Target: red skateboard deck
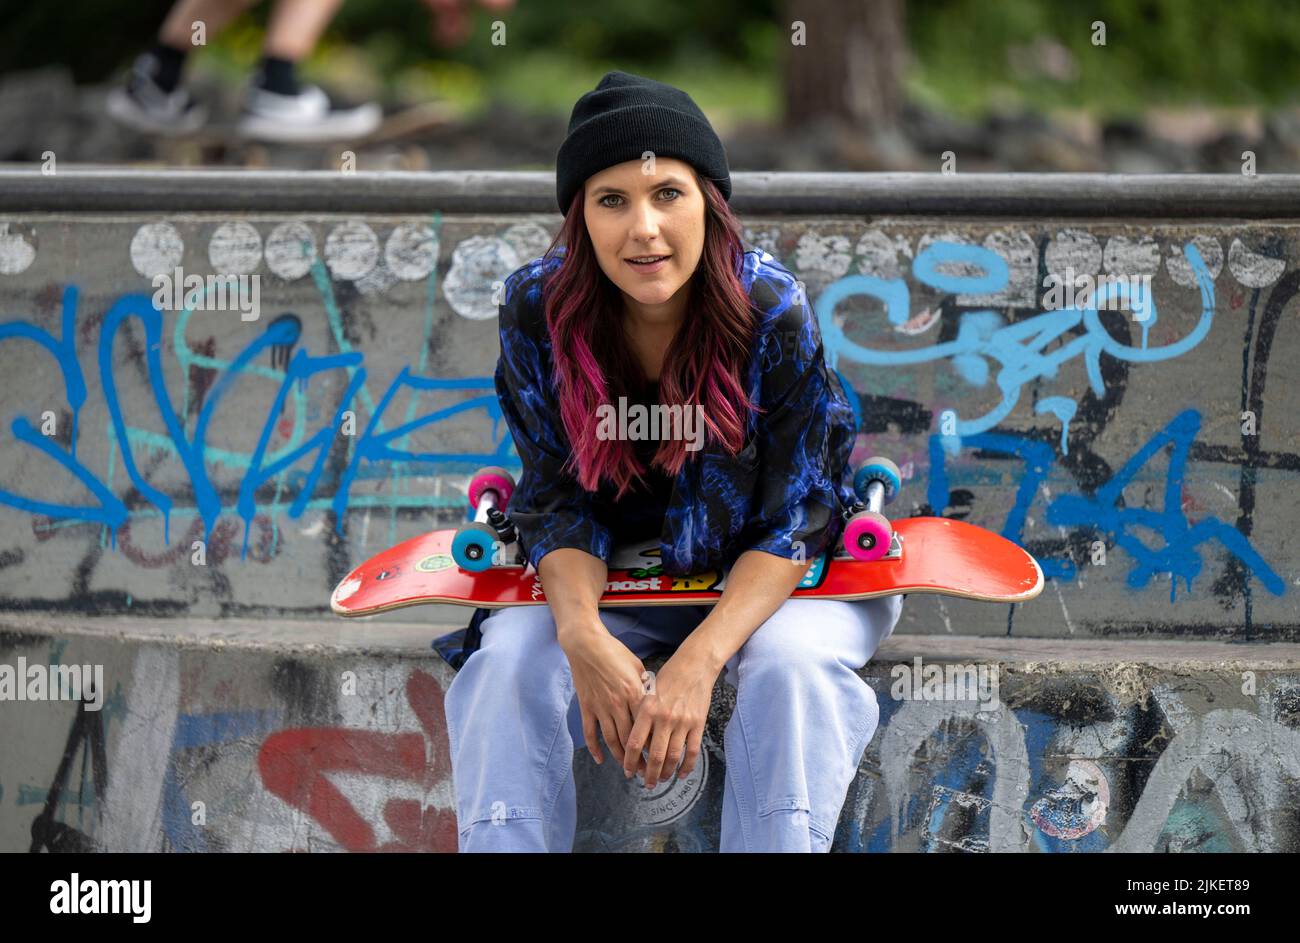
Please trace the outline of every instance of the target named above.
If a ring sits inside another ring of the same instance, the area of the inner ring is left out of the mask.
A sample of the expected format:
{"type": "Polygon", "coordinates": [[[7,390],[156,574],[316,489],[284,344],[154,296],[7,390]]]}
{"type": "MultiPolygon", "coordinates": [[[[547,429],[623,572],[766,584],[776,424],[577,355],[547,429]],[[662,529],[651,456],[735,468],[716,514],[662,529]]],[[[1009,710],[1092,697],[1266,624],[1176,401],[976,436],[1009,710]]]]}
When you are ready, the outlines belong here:
{"type": "MultiPolygon", "coordinates": [[[[826,553],[814,559],[791,597],[857,600],[902,593],[932,593],[992,602],[1025,602],[1040,594],[1044,574],[1032,555],[1008,539],[972,524],[946,518],[916,517],[892,521],[894,535],[889,554],[878,560],[860,561],[842,553],[828,559],[826,553]]],[[[340,616],[361,617],[408,606],[439,603],[488,608],[547,604],[539,574],[529,565],[499,565],[476,573],[458,568],[450,552],[456,530],[440,530],[407,540],[361,563],[338,584],[331,597],[331,609],[340,616]]],[[[725,573],[713,571],[687,576],[661,574],[658,542],[615,549],[600,606],[697,605],[717,603],[725,586],[725,573]]]]}

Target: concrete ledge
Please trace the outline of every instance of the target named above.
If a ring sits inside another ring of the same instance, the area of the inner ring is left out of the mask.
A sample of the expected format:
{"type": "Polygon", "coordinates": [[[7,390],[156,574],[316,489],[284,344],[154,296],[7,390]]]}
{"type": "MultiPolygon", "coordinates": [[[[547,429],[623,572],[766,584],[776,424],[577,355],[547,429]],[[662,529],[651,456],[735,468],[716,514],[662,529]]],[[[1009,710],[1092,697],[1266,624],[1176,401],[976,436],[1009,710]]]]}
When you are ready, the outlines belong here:
{"type": "MultiPolygon", "coordinates": [[[[208,619],[187,617],[180,621],[113,616],[71,618],[48,614],[0,613],[0,634],[44,636],[84,636],[128,642],[149,642],[223,649],[268,650],[289,653],[345,653],[410,657],[435,657],[430,641],[463,628],[474,610],[463,607],[464,623],[447,620],[446,612],[458,607],[427,607],[439,610],[440,622],[326,618],[319,621],[280,619],[208,619]]],[[[1033,668],[1070,668],[1136,664],[1164,667],[1300,670],[1300,643],[1005,638],[946,635],[897,634],[883,642],[873,662],[906,662],[915,657],[942,662],[984,662],[1033,668]]]]}
{"type": "MultiPolygon", "coordinates": [[[[8,614],[0,618],[0,665],[102,665],[105,696],[98,711],[67,700],[0,700],[0,850],[235,851],[456,850],[456,828],[443,696],[455,673],[428,645],[443,627],[420,623],[77,619],[8,614]]],[[[834,851],[1045,851],[1298,850],[1295,785],[1300,779],[1300,646],[1181,642],[1106,642],[904,635],[889,639],[861,675],[876,694],[881,719],[841,809],[834,851]],[[952,673],[930,684],[927,671],[912,675],[918,655],[929,671],[969,670],[981,683],[962,691],[952,673]]],[[[579,749],[573,759],[580,808],[576,850],[716,851],[725,773],[724,745],[736,690],[718,680],[699,764],[689,778],[648,793],[579,749]]]]}

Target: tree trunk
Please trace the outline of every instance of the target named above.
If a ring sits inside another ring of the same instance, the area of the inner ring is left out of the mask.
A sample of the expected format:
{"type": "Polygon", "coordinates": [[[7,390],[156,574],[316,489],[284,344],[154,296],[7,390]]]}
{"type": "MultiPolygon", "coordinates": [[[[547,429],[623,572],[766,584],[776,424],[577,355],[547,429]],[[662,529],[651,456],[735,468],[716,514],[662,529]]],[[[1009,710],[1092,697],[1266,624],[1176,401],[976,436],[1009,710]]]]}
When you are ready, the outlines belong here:
{"type": "Polygon", "coordinates": [[[785,127],[796,128],[829,116],[868,132],[896,129],[902,96],[902,79],[907,53],[903,0],[784,0],[785,127]],[[804,45],[796,45],[796,20],[804,23],[804,45]]]}

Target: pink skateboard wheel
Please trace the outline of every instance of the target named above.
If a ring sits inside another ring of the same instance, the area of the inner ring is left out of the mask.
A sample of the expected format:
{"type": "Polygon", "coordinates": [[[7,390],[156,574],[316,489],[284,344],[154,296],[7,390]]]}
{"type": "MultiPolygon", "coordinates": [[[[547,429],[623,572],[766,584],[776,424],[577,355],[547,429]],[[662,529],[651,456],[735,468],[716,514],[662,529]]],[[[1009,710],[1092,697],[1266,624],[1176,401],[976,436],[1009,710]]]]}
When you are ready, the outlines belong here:
{"type": "Polygon", "coordinates": [[[504,512],[515,486],[514,478],[506,471],[498,467],[489,467],[478,470],[471,479],[468,491],[469,502],[472,510],[477,510],[483,491],[492,490],[497,492],[497,507],[504,512]]]}
{"type": "Polygon", "coordinates": [[[892,536],[892,527],[888,519],[876,512],[862,511],[852,516],[846,524],[843,537],[844,548],[853,559],[864,561],[878,560],[889,552],[892,536]]]}

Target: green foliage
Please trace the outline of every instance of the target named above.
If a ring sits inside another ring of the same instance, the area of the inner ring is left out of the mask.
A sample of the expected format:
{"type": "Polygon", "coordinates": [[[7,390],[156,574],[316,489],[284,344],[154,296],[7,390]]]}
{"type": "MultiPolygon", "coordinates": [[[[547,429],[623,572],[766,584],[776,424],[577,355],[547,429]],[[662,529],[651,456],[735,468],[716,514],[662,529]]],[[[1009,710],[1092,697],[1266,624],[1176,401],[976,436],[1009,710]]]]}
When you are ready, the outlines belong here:
{"type": "Polygon", "coordinates": [[[1292,100],[1290,65],[1300,53],[1300,5],[1288,0],[1256,0],[1227,4],[1180,0],[917,0],[908,0],[908,25],[916,65],[909,79],[911,92],[923,100],[969,114],[986,111],[992,105],[1087,107],[1110,113],[1133,112],[1152,104],[1278,104],[1292,100]],[[1045,36],[1069,50],[1077,70],[1072,78],[1060,78],[1035,70],[1030,44],[1045,36]],[[1094,21],[1105,23],[1105,46],[1093,45],[1094,21]]]}

